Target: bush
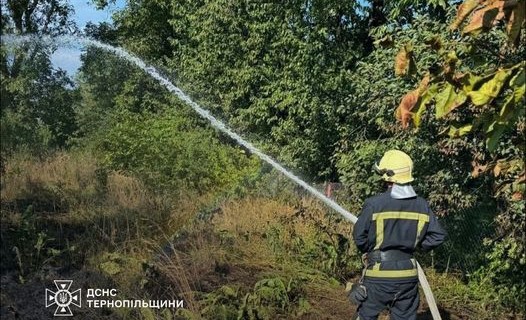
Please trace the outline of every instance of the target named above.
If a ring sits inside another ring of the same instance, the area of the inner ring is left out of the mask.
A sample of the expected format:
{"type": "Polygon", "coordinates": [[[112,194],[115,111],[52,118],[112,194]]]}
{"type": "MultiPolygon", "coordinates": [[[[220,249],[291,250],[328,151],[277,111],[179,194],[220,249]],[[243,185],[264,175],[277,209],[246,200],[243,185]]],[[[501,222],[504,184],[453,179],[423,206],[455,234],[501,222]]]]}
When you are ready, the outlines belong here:
{"type": "Polygon", "coordinates": [[[185,189],[194,190],[201,194],[209,191],[216,192],[229,190],[239,184],[247,174],[253,173],[257,168],[256,160],[247,156],[243,150],[221,143],[210,130],[199,128],[189,128],[186,120],[175,112],[167,112],[163,115],[150,113],[138,114],[125,111],[116,114],[113,120],[114,126],[100,138],[99,149],[102,153],[104,163],[111,169],[130,171],[142,178],[149,187],[159,191],[180,191],[185,189]]]}
{"type": "Polygon", "coordinates": [[[0,118],[1,146],[1,153],[5,158],[18,150],[29,150],[34,154],[43,154],[52,146],[53,135],[48,125],[33,120],[25,116],[21,113],[8,110],[4,110],[0,118]]]}

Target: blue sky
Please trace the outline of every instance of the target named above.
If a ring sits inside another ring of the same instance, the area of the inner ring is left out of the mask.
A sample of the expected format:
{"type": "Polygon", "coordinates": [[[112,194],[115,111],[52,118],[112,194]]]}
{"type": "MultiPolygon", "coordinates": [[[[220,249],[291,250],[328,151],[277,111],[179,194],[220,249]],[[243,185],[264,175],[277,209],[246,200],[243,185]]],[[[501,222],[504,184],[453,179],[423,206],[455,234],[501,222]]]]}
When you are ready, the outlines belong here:
{"type": "MultiPolygon", "coordinates": [[[[70,2],[75,11],[74,18],[79,28],[82,30],[88,22],[98,23],[99,22],[110,22],[112,14],[116,11],[124,7],[125,3],[125,0],[116,0],[114,4],[110,4],[105,10],[97,10],[90,0],[74,0],[70,2]]],[[[60,47],[52,56],[52,61],[55,67],[61,68],[67,71],[71,75],[73,75],[81,65],[80,58],[81,50],[74,48],[70,48],[60,47]]]]}

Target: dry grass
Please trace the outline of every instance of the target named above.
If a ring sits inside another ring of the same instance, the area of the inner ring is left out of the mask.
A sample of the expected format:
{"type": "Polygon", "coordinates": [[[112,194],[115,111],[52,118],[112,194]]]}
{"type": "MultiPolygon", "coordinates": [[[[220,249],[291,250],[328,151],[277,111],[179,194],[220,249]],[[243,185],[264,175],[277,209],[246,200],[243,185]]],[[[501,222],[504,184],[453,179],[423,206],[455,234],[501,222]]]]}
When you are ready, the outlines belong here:
{"type": "Polygon", "coordinates": [[[261,236],[271,225],[285,225],[291,229],[283,235],[283,243],[289,243],[295,238],[300,237],[306,240],[316,240],[311,237],[318,237],[317,232],[320,226],[325,226],[333,233],[338,233],[349,236],[352,230],[352,224],[344,222],[337,224],[332,219],[337,216],[327,214],[327,209],[315,199],[309,198],[302,198],[300,203],[297,208],[277,200],[262,198],[246,198],[224,204],[221,209],[221,214],[214,217],[213,224],[217,230],[226,230],[249,239],[252,235],[261,236]]]}
{"type": "MultiPolygon", "coordinates": [[[[188,195],[161,195],[153,193],[138,179],[120,172],[108,172],[100,167],[97,160],[92,155],[85,153],[69,153],[59,152],[43,160],[18,153],[6,161],[5,174],[2,175],[1,188],[2,216],[2,233],[18,229],[24,221],[23,212],[32,206],[30,222],[32,227],[40,229],[58,241],[75,239],[76,246],[82,248],[82,254],[88,257],[86,263],[98,269],[100,265],[111,260],[107,255],[117,253],[123,262],[133,257],[135,267],[123,268],[121,272],[124,283],[142,271],[140,264],[135,262],[151,257],[155,250],[191,219],[198,212],[201,205],[210,200],[203,196],[197,199],[188,195]]],[[[16,235],[12,235],[12,241],[16,241],[16,235]]],[[[24,244],[16,243],[12,245],[20,246],[24,244]]]]}
{"type": "MultiPolygon", "coordinates": [[[[252,197],[224,203],[210,221],[190,223],[197,212],[213,202],[210,195],[195,196],[180,194],[169,196],[152,193],[140,180],[121,172],[108,172],[102,175],[96,159],[88,154],[58,153],[51,157],[43,160],[20,155],[7,160],[6,172],[2,177],[1,200],[3,204],[23,200],[45,199],[51,195],[57,200],[68,203],[67,211],[37,217],[44,220],[41,225],[57,224],[62,231],[70,228],[82,230],[75,243],[87,257],[85,267],[107,275],[127,298],[144,298],[145,291],[141,284],[145,280],[144,265],[156,260],[155,267],[160,276],[149,277],[151,287],[149,292],[166,297],[183,299],[188,310],[197,315],[203,307],[201,293],[214,291],[224,285],[237,286],[244,292],[250,292],[257,281],[267,277],[295,278],[300,272],[310,279],[303,289],[312,309],[301,318],[315,319],[333,314],[335,319],[344,315],[351,315],[353,310],[346,301],[342,286],[328,281],[321,272],[301,264],[293,254],[277,255],[270,242],[277,242],[287,250],[299,237],[308,244],[326,240],[336,233],[349,236],[353,227],[347,222],[335,223],[335,214],[327,214],[327,209],[315,199],[307,198],[297,199],[292,205],[282,200],[252,197]],[[269,240],[271,228],[280,229],[278,238],[269,240]],[[172,242],[172,235],[182,230],[185,235],[172,242]],[[171,243],[173,247],[166,251],[166,243],[171,243]]],[[[22,218],[21,211],[2,211],[2,222],[11,226],[20,225],[22,218]]],[[[450,283],[442,284],[443,278],[430,276],[430,280],[435,287],[456,287],[450,283]]],[[[449,295],[438,290],[437,297],[448,305],[456,303],[447,300],[449,295]]]]}
{"type": "MultiPolygon", "coordinates": [[[[278,200],[252,197],[224,203],[209,223],[195,223],[190,230],[188,235],[174,242],[174,254],[164,255],[162,261],[157,264],[161,274],[161,282],[174,289],[173,296],[183,296],[190,309],[197,315],[203,307],[196,292],[214,292],[224,285],[240,288],[241,292],[251,292],[256,282],[265,278],[282,277],[288,279],[307,276],[309,285],[306,291],[313,306],[313,311],[307,319],[315,319],[317,315],[330,311],[323,306],[330,305],[335,306],[342,303],[345,298],[343,287],[333,283],[329,286],[322,273],[302,264],[292,255],[287,254],[283,255],[278,254],[272,244],[290,246],[299,237],[307,241],[321,241],[318,227],[316,223],[329,225],[333,223],[323,207],[311,199],[303,199],[297,208],[278,200]],[[269,238],[273,228],[280,228],[279,238],[269,238]],[[316,292],[331,296],[320,299],[316,305],[316,292]]],[[[350,315],[348,304],[338,308],[336,319],[343,314],[350,315]]],[[[343,233],[350,232],[349,225],[336,225],[336,229],[343,233]]]]}
{"type": "Polygon", "coordinates": [[[96,176],[97,162],[94,157],[87,154],[71,154],[60,152],[42,161],[24,154],[18,154],[6,161],[5,168],[5,172],[2,176],[1,198],[2,202],[8,202],[34,195],[39,193],[43,187],[51,188],[55,188],[66,194],[93,194],[96,190],[96,176]]]}
{"type": "Polygon", "coordinates": [[[137,178],[128,176],[118,172],[112,172],[107,176],[106,188],[107,192],[105,205],[111,208],[115,207],[127,210],[144,210],[156,205],[159,200],[152,196],[144,186],[137,178]]]}

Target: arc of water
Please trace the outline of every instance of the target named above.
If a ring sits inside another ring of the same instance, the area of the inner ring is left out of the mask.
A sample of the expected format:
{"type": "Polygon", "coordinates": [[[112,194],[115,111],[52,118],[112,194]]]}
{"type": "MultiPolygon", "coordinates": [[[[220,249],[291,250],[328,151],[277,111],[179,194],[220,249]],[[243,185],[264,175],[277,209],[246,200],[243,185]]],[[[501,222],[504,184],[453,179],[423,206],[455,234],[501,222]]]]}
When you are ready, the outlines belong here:
{"type": "MultiPolygon", "coordinates": [[[[212,126],[230,137],[253,153],[312,194],[318,198],[331,208],[340,214],[354,224],[357,220],[357,217],[301,179],[285,168],[269,156],[264,153],[256,147],[226,126],[207,111],[200,106],[179,88],[166,78],[161,75],[154,67],[148,65],[139,58],[121,48],[112,46],[89,38],[68,36],[48,37],[35,38],[34,36],[7,36],[5,42],[12,43],[17,43],[31,41],[40,41],[52,43],[60,42],[65,44],[72,43],[80,43],[84,45],[89,45],[97,47],[113,53],[122,58],[134,64],[141,69],[157,80],[167,89],[189,105],[201,116],[209,121],[212,126]]],[[[4,42],[4,36],[1,41],[4,42]]]]}
{"type": "MultiPolygon", "coordinates": [[[[32,36],[15,36],[7,35],[2,37],[2,43],[22,43],[32,41],[40,41],[52,43],[59,42],[66,44],[71,43],[80,43],[86,45],[91,45],[111,52],[131,62],[157,80],[168,90],[176,95],[182,100],[192,107],[198,114],[209,121],[212,126],[221,131],[255,154],[261,159],[269,164],[286,176],[308,191],[352,223],[356,223],[357,217],[326,196],[286,169],[269,156],[264,153],[227,127],[195,102],[187,95],[170,81],[164,77],[152,66],[148,66],[145,62],[121,48],[112,46],[95,40],[83,37],[61,36],[52,38],[47,36],[39,38],[32,36]]],[[[434,319],[441,319],[435,301],[424,272],[419,263],[417,263],[419,279],[424,291],[434,319]]]]}

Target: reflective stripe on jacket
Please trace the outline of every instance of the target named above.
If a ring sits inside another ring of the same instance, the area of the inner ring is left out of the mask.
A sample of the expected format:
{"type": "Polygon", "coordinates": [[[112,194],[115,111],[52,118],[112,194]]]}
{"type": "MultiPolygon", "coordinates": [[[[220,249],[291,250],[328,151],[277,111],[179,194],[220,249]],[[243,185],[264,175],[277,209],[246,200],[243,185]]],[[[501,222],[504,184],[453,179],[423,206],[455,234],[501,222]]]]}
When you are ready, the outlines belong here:
{"type": "MultiPolygon", "coordinates": [[[[390,188],[387,192],[377,195],[366,200],[353,230],[353,238],[359,250],[364,253],[370,252],[374,250],[386,251],[391,250],[400,250],[412,254],[416,247],[421,246],[426,252],[438,246],[444,241],[446,234],[438,222],[436,217],[429,207],[427,201],[420,197],[415,197],[403,199],[395,199],[390,196],[390,188]]],[[[399,280],[403,278],[414,281],[417,277],[416,261],[412,259],[406,260],[377,262],[368,266],[365,276],[369,278],[399,280]]]]}

